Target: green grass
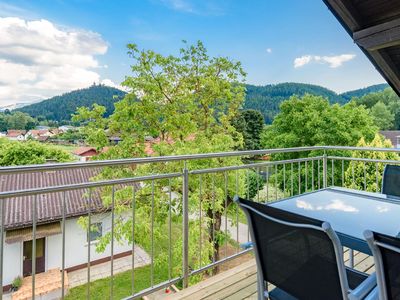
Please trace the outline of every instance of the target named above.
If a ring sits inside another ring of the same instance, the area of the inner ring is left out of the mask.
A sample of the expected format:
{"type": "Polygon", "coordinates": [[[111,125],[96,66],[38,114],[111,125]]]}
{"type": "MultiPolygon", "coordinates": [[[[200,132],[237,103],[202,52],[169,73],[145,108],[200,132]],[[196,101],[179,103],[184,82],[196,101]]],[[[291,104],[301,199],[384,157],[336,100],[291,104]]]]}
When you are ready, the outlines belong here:
{"type": "MultiPolygon", "coordinates": [[[[114,299],[120,299],[128,296],[132,294],[132,271],[127,271],[114,275],[113,287],[114,299]]],[[[90,299],[110,299],[110,279],[112,278],[108,277],[91,282],[90,287],[90,299]]],[[[135,281],[135,293],[136,293],[151,286],[151,265],[135,269],[134,275],[135,281]]],[[[169,250],[169,242],[168,235],[163,234],[161,239],[155,240],[154,254],[156,256],[169,250]]],[[[65,299],[86,299],[87,293],[87,284],[71,289],[65,299]]],[[[153,280],[154,285],[168,280],[168,267],[158,268],[155,265],[154,270],[154,276],[153,280]]],[[[172,238],[181,233],[181,224],[172,223],[172,238]]],[[[151,253],[149,238],[146,242],[141,243],[141,246],[147,253],[151,253]]],[[[167,224],[161,229],[164,232],[168,232],[167,224]]]]}
{"type": "MultiPolygon", "coordinates": [[[[120,299],[128,296],[132,294],[132,271],[127,271],[115,275],[113,282],[113,299],[120,299]]],[[[90,287],[90,299],[110,299],[110,283],[111,277],[106,277],[108,278],[101,279],[91,282],[90,287]]],[[[151,266],[147,266],[135,269],[134,278],[135,292],[138,292],[150,286],[151,270],[151,266]]],[[[65,298],[69,300],[76,299],[86,299],[87,293],[87,284],[70,289],[68,294],[65,298]]],[[[165,281],[165,274],[154,273],[154,283],[165,281]]]]}

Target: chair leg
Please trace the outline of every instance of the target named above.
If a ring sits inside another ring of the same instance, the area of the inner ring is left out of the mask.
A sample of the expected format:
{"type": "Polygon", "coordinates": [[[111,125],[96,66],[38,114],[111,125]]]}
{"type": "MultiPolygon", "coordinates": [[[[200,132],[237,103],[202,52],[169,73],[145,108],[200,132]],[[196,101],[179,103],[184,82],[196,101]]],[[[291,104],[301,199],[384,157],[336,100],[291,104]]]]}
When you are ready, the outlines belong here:
{"type": "Polygon", "coordinates": [[[257,271],[257,298],[258,300],[262,300],[269,299],[269,297],[266,297],[267,291],[265,287],[265,283],[263,281],[262,275],[261,277],[257,271]]]}

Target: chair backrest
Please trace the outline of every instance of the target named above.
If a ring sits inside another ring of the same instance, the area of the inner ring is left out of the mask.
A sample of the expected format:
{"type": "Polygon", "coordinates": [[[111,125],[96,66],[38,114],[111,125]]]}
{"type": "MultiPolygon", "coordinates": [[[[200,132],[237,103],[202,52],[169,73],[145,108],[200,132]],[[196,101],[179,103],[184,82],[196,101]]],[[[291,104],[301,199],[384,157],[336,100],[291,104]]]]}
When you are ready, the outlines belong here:
{"type": "Polygon", "coordinates": [[[342,254],[342,248],[336,235],[328,223],[288,212],[277,208],[236,197],[236,201],[245,212],[253,240],[258,269],[262,272],[263,280],[269,282],[298,299],[347,299],[347,293],[349,289],[342,254]]]}
{"type": "Polygon", "coordinates": [[[400,166],[396,165],[386,165],[384,170],[382,188],[382,193],[385,194],[393,196],[400,197],[400,166]]]}
{"type": "Polygon", "coordinates": [[[364,235],[370,247],[374,257],[379,293],[379,300],[385,300],[389,299],[396,300],[400,300],[400,239],[371,231],[365,231],[364,235]]]}

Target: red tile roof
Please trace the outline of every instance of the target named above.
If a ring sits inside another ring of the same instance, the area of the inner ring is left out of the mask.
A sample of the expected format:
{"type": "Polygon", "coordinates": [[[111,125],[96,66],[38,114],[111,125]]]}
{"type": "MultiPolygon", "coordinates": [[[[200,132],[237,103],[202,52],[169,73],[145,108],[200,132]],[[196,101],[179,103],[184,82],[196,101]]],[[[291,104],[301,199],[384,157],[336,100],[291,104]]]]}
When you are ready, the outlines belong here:
{"type": "MultiPolygon", "coordinates": [[[[35,196],[26,196],[15,198],[9,198],[5,199],[5,227],[7,229],[31,226],[32,222],[32,204],[35,198],[37,199],[37,222],[42,223],[53,222],[62,218],[63,192],[46,194],[35,196]]],[[[90,168],[83,168],[81,169],[75,169],[37,173],[32,173],[10,174],[0,176],[0,191],[6,191],[28,189],[40,187],[44,187],[75,184],[88,182],[101,170],[90,168]]],[[[88,206],[87,190],[76,190],[65,192],[66,202],[66,217],[80,216],[86,214],[88,206]]],[[[93,193],[92,202],[92,208],[99,209],[103,208],[99,193],[93,193]]]]}
{"type": "Polygon", "coordinates": [[[75,149],[72,153],[76,155],[80,156],[88,152],[93,151],[97,154],[97,151],[95,147],[82,147],[75,149]]]}

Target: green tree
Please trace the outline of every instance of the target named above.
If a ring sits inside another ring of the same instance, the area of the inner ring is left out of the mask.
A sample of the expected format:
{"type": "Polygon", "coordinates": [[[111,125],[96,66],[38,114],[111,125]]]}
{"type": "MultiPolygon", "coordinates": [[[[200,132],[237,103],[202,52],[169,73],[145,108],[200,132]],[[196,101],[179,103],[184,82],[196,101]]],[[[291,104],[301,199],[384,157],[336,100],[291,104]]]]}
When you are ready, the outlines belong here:
{"type": "MultiPolygon", "coordinates": [[[[322,97],[310,95],[309,94],[300,98],[295,95],[288,100],[283,102],[281,106],[281,111],[276,117],[272,125],[267,127],[262,136],[262,143],[265,148],[282,148],[324,145],[355,146],[360,139],[364,137],[367,141],[371,141],[378,130],[369,114],[367,109],[352,102],[341,106],[337,104],[330,105],[328,101],[322,97]]],[[[318,174],[318,164],[309,162],[306,169],[305,163],[301,164],[295,164],[293,170],[294,178],[301,178],[293,181],[293,190],[297,193],[303,192],[311,188],[311,184],[312,172],[318,174]],[[301,186],[297,183],[300,182],[301,186]]],[[[274,160],[289,159],[322,155],[322,151],[313,151],[311,152],[299,152],[284,154],[277,154],[270,156],[274,160]]],[[[274,176],[278,176],[278,181],[282,190],[284,186],[288,189],[292,183],[287,175],[285,183],[282,167],[281,165],[274,176]]],[[[331,151],[330,154],[339,156],[347,153],[341,151],[331,151]]],[[[314,175],[314,186],[318,186],[318,177],[314,175]]],[[[335,172],[335,178],[340,176],[337,169],[335,172]]]]}
{"type": "MultiPolygon", "coordinates": [[[[123,84],[131,91],[121,101],[116,103],[114,113],[108,118],[103,118],[103,111],[98,106],[91,110],[80,108],[74,119],[86,123],[84,133],[91,138],[90,142],[98,147],[105,145],[104,136],[100,131],[108,130],[110,134],[117,134],[122,138],[121,142],[99,157],[102,158],[120,158],[144,155],[145,136],[158,137],[160,142],[152,146],[156,155],[170,155],[230,151],[242,145],[241,135],[231,124],[243,102],[245,90],[243,83],[245,74],[242,69],[241,64],[224,57],[209,57],[203,43],[199,42],[194,45],[184,46],[178,56],[165,56],[150,50],[139,50],[136,45],[128,45],[129,54],[133,60],[132,69],[133,75],[127,77],[123,84]]],[[[191,220],[190,233],[191,267],[195,268],[212,260],[218,260],[219,247],[226,239],[221,229],[221,217],[228,208],[235,193],[244,189],[244,179],[243,172],[238,172],[238,177],[233,173],[223,173],[209,174],[198,177],[191,177],[189,188],[191,213],[197,213],[200,200],[206,226],[199,226],[199,220],[191,220]],[[198,254],[198,236],[205,236],[202,244],[204,256],[200,262],[198,254]]],[[[182,192],[182,183],[180,178],[169,181],[157,180],[153,184],[145,182],[136,193],[138,217],[134,221],[142,236],[136,236],[138,243],[149,237],[151,213],[149,197],[154,191],[155,235],[162,235],[168,218],[165,204],[168,200],[168,194],[164,192],[171,185],[172,192],[180,199],[182,192]]],[[[110,168],[103,171],[100,177],[106,178],[181,171],[183,167],[182,163],[172,163],[140,165],[135,168],[110,168]]],[[[214,168],[229,164],[242,164],[239,158],[231,157],[187,162],[187,167],[191,169],[214,168]]],[[[121,212],[132,209],[125,204],[131,199],[132,187],[120,188],[115,194],[117,210],[121,212]]],[[[131,219],[115,223],[116,239],[123,237],[132,242],[131,219]]],[[[173,268],[175,276],[181,271],[182,241],[179,235],[173,246],[176,256],[173,268]]],[[[173,222],[181,222],[182,210],[182,202],[176,201],[179,208],[173,218],[173,222]]],[[[104,189],[102,199],[106,206],[110,204],[111,189],[104,189]]],[[[98,250],[102,251],[111,239],[106,234],[98,245],[98,250]]],[[[158,255],[156,265],[165,268],[166,255],[158,255]]]]}
{"type": "Polygon", "coordinates": [[[262,131],[264,126],[264,122],[263,115],[259,111],[253,110],[244,110],[239,113],[237,117],[233,121],[233,125],[236,129],[239,132],[243,135],[244,145],[242,150],[257,150],[261,148],[260,140],[262,131]]]}
{"type": "Polygon", "coordinates": [[[42,164],[49,160],[60,162],[64,162],[72,160],[72,158],[70,154],[64,151],[51,146],[45,145],[37,142],[31,141],[24,142],[10,141],[6,139],[0,139],[0,166],[22,165],[33,164],[42,164]]]}
{"type": "Polygon", "coordinates": [[[373,106],[372,107],[370,111],[375,123],[379,128],[379,129],[384,130],[392,129],[395,118],[395,116],[383,102],[379,101],[373,106]]]}
{"type": "Polygon", "coordinates": [[[36,125],[37,121],[28,115],[24,113],[17,111],[16,112],[12,112],[4,115],[5,120],[7,125],[7,129],[12,129],[27,130],[32,129],[36,125]]]}
{"type": "MultiPolygon", "coordinates": [[[[296,147],[320,145],[330,145],[353,146],[364,136],[368,141],[372,140],[378,129],[365,108],[358,106],[354,103],[349,103],[342,106],[336,104],[332,105],[323,97],[308,94],[302,97],[293,96],[288,100],[283,102],[280,108],[281,112],[276,117],[272,125],[267,127],[262,137],[262,145],[266,148],[277,148],[296,147]]],[[[292,154],[296,156],[302,155],[299,153],[292,154]]]]}
{"type": "MultiPolygon", "coordinates": [[[[382,176],[385,164],[381,163],[365,163],[361,161],[351,161],[345,173],[345,185],[350,188],[375,192],[379,192],[382,185],[382,176]]],[[[361,151],[353,151],[351,157],[354,158],[366,158],[378,160],[398,160],[399,158],[397,154],[392,152],[361,151]]],[[[363,147],[393,148],[390,140],[385,140],[380,134],[376,134],[374,139],[368,144],[362,137],[356,146],[363,147]]]]}
{"type": "Polygon", "coordinates": [[[387,88],[381,92],[371,93],[359,98],[353,98],[352,102],[356,102],[359,105],[364,105],[366,108],[371,109],[379,102],[381,102],[386,105],[387,109],[389,109],[390,113],[394,115],[394,119],[393,126],[394,129],[400,129],[400,100],[396,93],[390,88],[387,88]]]}

